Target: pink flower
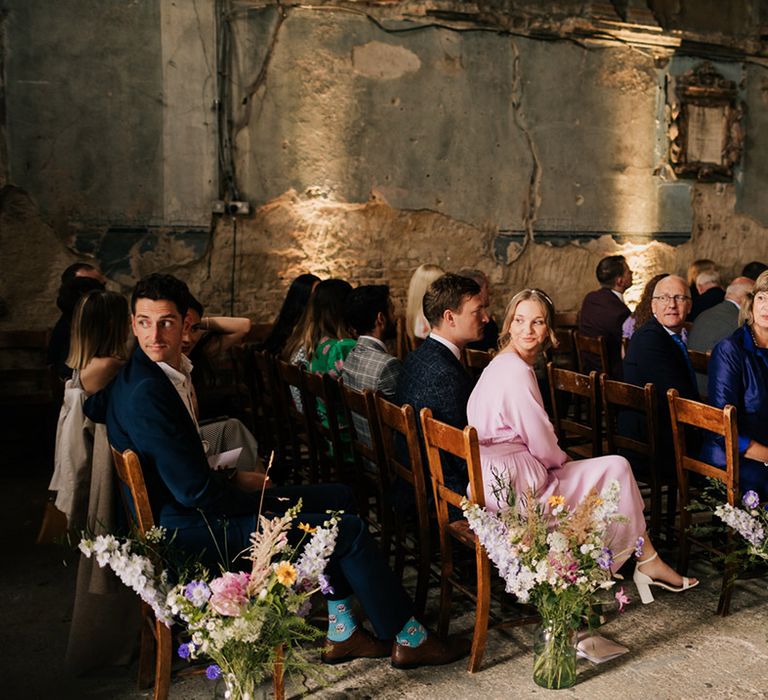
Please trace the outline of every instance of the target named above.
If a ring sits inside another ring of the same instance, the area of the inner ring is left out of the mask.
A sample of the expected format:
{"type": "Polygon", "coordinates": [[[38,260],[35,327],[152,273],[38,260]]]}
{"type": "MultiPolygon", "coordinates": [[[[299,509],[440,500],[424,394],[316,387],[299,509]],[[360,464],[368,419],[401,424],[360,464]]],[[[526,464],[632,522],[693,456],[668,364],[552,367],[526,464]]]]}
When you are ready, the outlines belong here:
{"type": "Polygon", "coordinates": [[[615,594],[615,598],[618,604],[619,608],[619,612],[623,612],[626,605],[630,603],[630,598],[624,593],[624,589],[622,586],[615,594]]]}
{"type": "Polygon", "coordinates": [[[242,609],[248,602],[246,591],[250,576],[249,572],[225,572],[222,576],[210,582],[210,588],[213,594],[208,602],[214,610],[222,615],[235,617],[240,615],[242,609]]]}

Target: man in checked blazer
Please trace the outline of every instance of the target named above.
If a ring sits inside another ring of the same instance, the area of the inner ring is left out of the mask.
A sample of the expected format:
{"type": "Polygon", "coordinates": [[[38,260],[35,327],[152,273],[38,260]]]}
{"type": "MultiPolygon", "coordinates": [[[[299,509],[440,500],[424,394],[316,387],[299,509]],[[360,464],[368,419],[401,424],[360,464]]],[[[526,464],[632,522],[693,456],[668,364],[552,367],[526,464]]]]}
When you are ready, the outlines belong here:
{"type": "MultiPolygon", "coordinates": [[[[399,404],[411,404],[418,415],[423,407],[431,408],[434,418],[461,429],[467,425],[466,405],[473,386],[472,380],[460,361],[461,351],[468,342],[480,339],[489,319],[479,285],[474,280],[449,273],[434,281],[425,294],[423,302],[424,315],[431,327],[429,336],[418,348],[407,356],[398,381],[395,402],[399,404]]],[[[444,454],[443,465],[446,486],[462,494],[467,490],[468,478],[465,462],[444,454]]],[[[402,507],[408,504],[396,494],[397,503],[402,507]]],[[[426,455],[423,455],[424,468],[428,469],[426,455]]]]}
{"type": "MultiPolygon", "coordinates": [[[[393,305],[390,296],[390,291],[388,285],[364,285],[353,290],[347,298],[345,313],[347,322],[358,334],[357,343],[345,360],[341,375],[343,383],[350,388],[360,391],[367,389],[380,392],[387,400],[393,400],[402,364],[398,359],[388,353],[385,342],[395,337],[396,333],[393,305]]],[[[370,432],[366,419],[353,413],[353,419],[356,431],[361,441],[370,444],[370,432]]]]}

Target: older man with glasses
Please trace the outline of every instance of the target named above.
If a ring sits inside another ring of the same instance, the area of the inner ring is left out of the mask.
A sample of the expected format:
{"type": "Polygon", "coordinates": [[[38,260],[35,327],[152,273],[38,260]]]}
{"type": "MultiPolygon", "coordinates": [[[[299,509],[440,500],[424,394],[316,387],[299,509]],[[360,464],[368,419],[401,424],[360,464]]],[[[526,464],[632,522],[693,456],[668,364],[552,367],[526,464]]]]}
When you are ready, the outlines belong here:
{"type": "MultiPolygon", "coordinates": [[[[633,333],[624,361],[624,381],[640,386],[652,381],[657,392],[659,433],[658,438],[659,453],[662,460],[660,467],[670,477],[674,475],[674,451],[666,392],[670,388],[676,388],[682,397],[697,400],[699,396],[695,375],[682,334],[686,318],[691,308],[690,290],[685,280],[678,276],[670,275],[659,281],[654,290],[651,305],[653,317],[633,333]]],[[[644,440],[644,418],[635,412],[620,415],[620,428],[623,433],[644,440]]]]}

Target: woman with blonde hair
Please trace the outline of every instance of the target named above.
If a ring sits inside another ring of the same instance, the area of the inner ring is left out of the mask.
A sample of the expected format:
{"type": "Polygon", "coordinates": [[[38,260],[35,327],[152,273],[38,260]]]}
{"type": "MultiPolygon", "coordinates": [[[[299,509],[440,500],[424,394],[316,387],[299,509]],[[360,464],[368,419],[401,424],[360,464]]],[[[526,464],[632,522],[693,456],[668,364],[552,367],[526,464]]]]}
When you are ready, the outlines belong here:
{"type": "Polygon", "coordinates": [[[430,330],[429,324],[424,316],[422,307],[424,294],[432,282],[443,275],[445,271],[439,266],[432,264],[422,264],[414,272],[410,280],[407,295],[405,328],[411,347],[415,347],[418,341],[426,338],[430,330]]]}
{"type": "MultiPolygon", "coordinates": [[[[739,461],[739,487],[742,492],[753,490],[758,492],[763,502],[768,494],[768,396],[768,270],[758,276],[752,291],[748,293],[741,307],[739,318],[740,327],[730,335],[722,339],[713,349],[708,368],[708,402],[719,409],[731,403],[737,409],[739,461]]],[[[726,467],[725,447],[723,438],[708,432],[703,438],[702,459],[718,466],[726,467]]]]}
{"type": "Polygon", "coordinates": [[[615,480],[620,484],[619,512],[628,518],[628,523],[614,523],[609,531],[610,565],[614,573],[636,548],[636,544],[642,537],[644,558],[636,564],[634,579],[644,603],[652,602],[651,584],[679,593],[699,583],[681,576],[659,558],[647,535],[643,513],[643,501],[627,460],[615,455],[572,461],[560,447],[552,424],[545,410],[533,367],[539,353],[556,342],[553,326],[554,307],[549,297],[540,290],[528,289],[516,294],[507,306],[500,341],[500,350],[483,372],[469,400],[467,408],[468,422],[477,429],[487,508],[497,510],[505,504],[504,491],[511,489],[518,499],[531,496],[546,506],[551,497],[563,497],[568,506],[575,508],[591,490],[601,491],[615,480]]]}
{"type": "MultiPolygon", "coordinates": [[[[72,320],[70,350],[66,362],[73,371],[72,378],[66,382],[57,428],[54,461],[54,473],[48,489],[56,492],[55,507],[66,515],[69,527],[74,530],[85,527],[89,506],[89,493],[93,469],[94,441],[97,430],[101,431],[106,445],[106,434],[104,426],[95,426],[84,414],[82,408],[86,398],[106,387],[128,359],[129,311],[127,300],[122,296],[111,291],[93,290],[82,296],[75,309],[72,320]]],[[[111,463],[107,453],[106,464],[111,463]]]]}
{"type": "Polygon", "coordinates": [[[111,291],[93,290],[82,297],[76,307],[72,321],[70,350],[65,364],[74,370],[72,383],[78,384],[89,396],[105,387],[128,359],[129,314],[127,300],[121,295],[111,291]]]}

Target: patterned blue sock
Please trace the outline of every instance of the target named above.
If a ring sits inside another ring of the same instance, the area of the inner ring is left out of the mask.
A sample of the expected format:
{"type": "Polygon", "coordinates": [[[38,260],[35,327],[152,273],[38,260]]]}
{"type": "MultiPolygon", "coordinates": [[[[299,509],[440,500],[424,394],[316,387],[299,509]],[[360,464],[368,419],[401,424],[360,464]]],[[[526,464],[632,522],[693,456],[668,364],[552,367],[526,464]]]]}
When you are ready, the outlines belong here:
{"type": "Polygon", "coordinates": [[[427,632],[423,625],[412,616],[405,624],[401,630],[396,636],[396,642],[402,646],[417,647],[421,645],[427,638],[427,632]]]}
{"type": "Polygon", "coordinates": [[[328,610],[328,619],[329,623],[327,636],[330,641],[337,642],[341,642],[346,640],[350,637],[357,627],[357,623],[352,613],[351,604],[351,596],[340,600],[327,600],[328,610]]]}

